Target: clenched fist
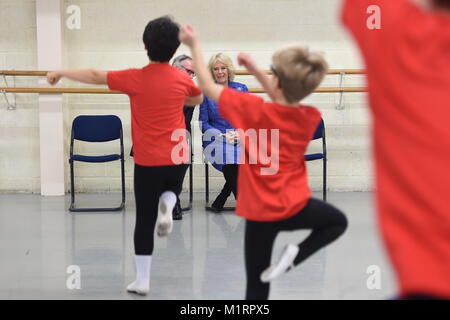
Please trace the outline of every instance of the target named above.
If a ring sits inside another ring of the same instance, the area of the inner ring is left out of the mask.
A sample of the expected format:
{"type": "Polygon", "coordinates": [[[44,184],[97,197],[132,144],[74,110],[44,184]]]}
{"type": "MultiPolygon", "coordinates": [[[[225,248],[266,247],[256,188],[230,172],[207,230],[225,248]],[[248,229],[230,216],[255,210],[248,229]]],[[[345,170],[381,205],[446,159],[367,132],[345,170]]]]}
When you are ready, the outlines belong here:
{"type": "Polygon", "coordinates": [[[47,82],[52,85],[54,85],[58,83],[61,78],[61,75],[56,71],[51,71],[47,73],[47,82]]]}
{"type": "Polygon", "coordinates": [[[179,39],[181,42],[189,47],[192,47],[198,39],[195,31],[191,25],[186,25],[182,27],[181,28],[179,34],[179,39]]]}

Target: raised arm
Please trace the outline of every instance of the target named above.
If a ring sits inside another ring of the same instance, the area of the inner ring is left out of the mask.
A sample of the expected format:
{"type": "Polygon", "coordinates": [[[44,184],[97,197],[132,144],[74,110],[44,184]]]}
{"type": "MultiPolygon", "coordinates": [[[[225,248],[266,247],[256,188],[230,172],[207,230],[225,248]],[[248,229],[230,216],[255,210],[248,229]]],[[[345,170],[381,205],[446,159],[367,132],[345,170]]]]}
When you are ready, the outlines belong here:
{"type": "Polygon", "coordinates": [[[52,71],[47,73],[47,80],[49,84],[54,85],[63,77],[73,80],[89,84],[107,84],[107,72],[93,69],[85,69],[83,70],[60,70],[52,71]]]}
{"type": "Polygon", "coordinates": [[[184,104],[186,106],[190,107],[194,107],[202,103],[203,99],[203,95],[198,95],[200,96],[190,97],[186,97],[184,104]]]}
{"type": "Polygon", "coordinates": [[[200,46],[200,42],[194,30],[191,25],[186,25],[181,28],[179,36],[181,42],[190,48],[193,61],[194,68],[197,75],[198,84],[203,93],[213,100],[217,102],[224,87],[215,83],[204,62],[203,57],[202,51],[200,46]]]}
{"type": "Polygon", "coordinates": [[[273,89],[273,85],[271,79],[263,70],[258,67],[251,56],[245,53],[240,53],[238,56],[238,64],[245,67],[249,72],[251,74],[258,80],[271,99],[271,100],[275,100],[273,89]]]}

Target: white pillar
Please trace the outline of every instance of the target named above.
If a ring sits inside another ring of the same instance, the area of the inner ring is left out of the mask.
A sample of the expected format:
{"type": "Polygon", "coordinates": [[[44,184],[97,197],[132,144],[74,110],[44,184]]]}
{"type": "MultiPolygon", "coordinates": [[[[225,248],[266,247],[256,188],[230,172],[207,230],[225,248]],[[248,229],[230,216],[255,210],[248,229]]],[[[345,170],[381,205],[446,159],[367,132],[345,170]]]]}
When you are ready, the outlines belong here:
{"type": "MultiPolygon", "coordinates": [[[[64,195],[65,191],[64,174],[64,134],[63,125],[62,94],[39,94],[39,101],[40,141],[40,162],[41,184],[41,195],[48,196],[55,196],[64,195]]],[[[39,70],[52,70],[61,68],[62,64],[62,47],[61,18],[60,0],[36,0],[37,40],[37,57],[39,70]]],[[[46,84],[45,79],[41,78],[39,84],[46,84]]]]}

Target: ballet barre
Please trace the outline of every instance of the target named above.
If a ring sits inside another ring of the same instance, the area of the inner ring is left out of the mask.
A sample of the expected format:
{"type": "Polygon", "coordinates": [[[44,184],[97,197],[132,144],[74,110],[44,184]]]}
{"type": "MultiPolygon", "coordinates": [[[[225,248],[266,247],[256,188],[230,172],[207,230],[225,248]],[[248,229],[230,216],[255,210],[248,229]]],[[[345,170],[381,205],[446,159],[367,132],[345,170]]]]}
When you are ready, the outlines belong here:
{"type": "MultiPolygon", "coordinates": [[[[14,70],[0,70],[0,75],[9,76],[46,76],[48,71],[14,70]]],[[[355,75],[362,75],[366,72],[362,69],[331,69],[327,71],[327,75],[338,75],[342,74],[355,75]]],[[[236,70],[235,73],[237,75],[251,75],[247,70],[236,70]]],[[[271,70],[265,70],[266,74],[271,74],[271,70]]]]}
{"type": "MultiPolygon", "coordinates": [[[[361,69],[330,69],[327,71],[327,75],[338,75],[342,74],[355,75],[363,75],[365,74],[365,70],[361,69]]],[[[235,75],[250,75],[250,73],[246,70],[236,70],[235,73],[235,75]]],[[[269,70],[266,70],[264,71],[268,74],[272,74],[273,73],[269,70]]],[[[0,72],[1,74],[1,70],[0,72]]]]}
{"type": "MultiPolygon", "coordinates": [[[[11,93],[29,93],[52,94],[123,94],[122,92],[110,90],[105,88],[19,88],[21,87],[14,88],[4,87],[0,87],[0,92],[11,93]]],[[[315,90],[314,93],[329,93],[352,92],[366,92],[366,88],[362,87],[323,87],[315,90]]],[[[255,93],[265,93],[265,90],[261,88],[251,88],[248,92],[255,93]]]]}
{"type": "MultiPolygon", "coordinates": [[[[2,93],[8,105],[8,110],[14,110],[16,106],[10,103],[6,94],[10,93],[14,94],[19,93],[56,94],[122,94],[122,92],[110,90],[106,88],[74,88],[52,87],[36,87],[32,88],[18,87],[9,87],[5,76],[32,76],[45,77],[48,71],[24,70],[0,70],[0,76],[2,76],[7,87],[0,87],[0,93],[2,93]]],[[[364,87],[343,87],[343,80],[345,75],[364,75],[365,71],[361,69],[329,69],[326,75],[339,75],[339,87],[321,87],[316,89],[313,93],[339,93],[340,95],[336,109],[344,109],[343,102],[343,93],[362,93],[368,90],[364,87]]],[[[266,92],[263,88],[251,88],[248,92],[261,94],[266,92]]],[[[242,76],[251,75],[247,70],[237,70],[234,74],[242,76]]],[[[271,74],[271,70],[265,70],[266,74],[271,74]]]]}
{"type": "Polygon", "coordinates": [[[48,71],[40,71],[20,70],[0,70],[0,75],[5,76],[46,76],[46,75],[48,71]]]}

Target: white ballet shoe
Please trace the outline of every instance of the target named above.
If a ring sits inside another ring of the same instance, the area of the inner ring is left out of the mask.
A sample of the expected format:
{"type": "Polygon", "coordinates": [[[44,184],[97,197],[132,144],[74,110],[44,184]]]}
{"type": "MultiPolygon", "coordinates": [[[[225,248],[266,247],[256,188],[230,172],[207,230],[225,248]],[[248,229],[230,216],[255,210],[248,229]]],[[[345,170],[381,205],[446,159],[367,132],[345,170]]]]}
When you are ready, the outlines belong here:
{"type": "Polygon", "coordinates": [[[260,278],[262,282],[266,283],[271,281],[275,279],[284,273],[288,270],[293,267],[293,263],[299,251],[298,245],[288,244],[284,249],[279,261],[274,265],[269,266],[267,269],[262,272],[260,278]]]}
{"type": "Polygon", "coordinates": [[[173,221],[172,212],[174,207],[176,203],[176,196],[173,192],[167,191],[160,196],[158,207],[157,229],[157,233],[159,237],[167,236],[172,231],[173,225],[173,221]]]}
{"type": "Polygon", "coordinates": [[[141,295],[147,295],[149,291],[149,284],[139,283],[138,284],[135,280],[134,282],[127,286],[127,291],[133,293],[135,293],[141,295]]]}

